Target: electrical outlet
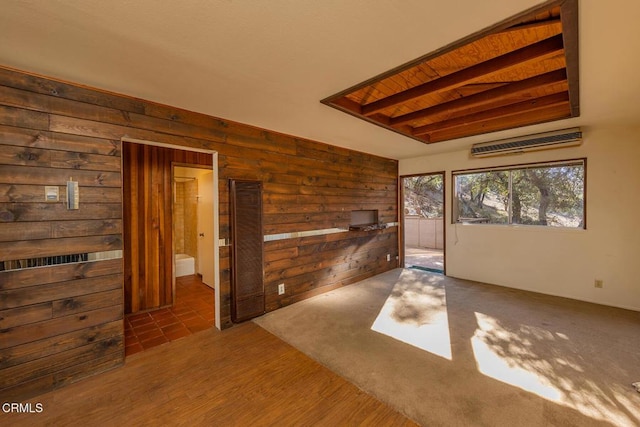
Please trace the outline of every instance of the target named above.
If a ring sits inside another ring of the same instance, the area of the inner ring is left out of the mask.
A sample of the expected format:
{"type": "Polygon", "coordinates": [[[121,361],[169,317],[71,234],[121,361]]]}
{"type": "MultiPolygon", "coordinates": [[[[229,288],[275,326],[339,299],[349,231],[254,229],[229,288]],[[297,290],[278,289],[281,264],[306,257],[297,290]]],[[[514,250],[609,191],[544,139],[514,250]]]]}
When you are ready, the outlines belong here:
{"type": "Polygon", "coordinates": [[[391,258],[390,254],[387,254],[386,256],[386,260],[389,261],[391,260],[391,258]]]}
{"type": "Polygon", "coordinates": [[[278,295],[283,295],[285,292],[285,284],[283,283],[278,285],[278,295]]]}
{"type": "Polygon", "coordinates": [[[603,280],[597,279],[596,279],[594,283],[594,286],[597,288],[603,288],[603,280]]]}

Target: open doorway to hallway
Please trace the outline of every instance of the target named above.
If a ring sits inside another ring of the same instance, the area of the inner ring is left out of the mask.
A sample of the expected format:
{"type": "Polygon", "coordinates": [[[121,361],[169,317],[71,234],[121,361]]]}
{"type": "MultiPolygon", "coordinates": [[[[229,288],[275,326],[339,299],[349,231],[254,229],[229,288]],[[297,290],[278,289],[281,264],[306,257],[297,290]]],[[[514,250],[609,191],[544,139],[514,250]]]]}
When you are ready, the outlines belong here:
{"type": "Polygon", "coordinates": [[[125,276],[124,320],[125,332],[125,352],[127,356],[212,327],[215,323],[216,251],[216,211],[215,174],[213,154],[187,151],[164,146],[123,141],[123,228],[125,276]],[[200,212],[206,203],[208,210],[200,212]]]}
{"type": "Polygon", "coordinates": [[[444,172],[407,176],[402,177],[403,228],[404,232],[403,238],[404,246],[404,267],[413,268],[440,273],[445,273],[444,252],[445,248],[444,225],[445,200],[444,195],[444,172]]]}

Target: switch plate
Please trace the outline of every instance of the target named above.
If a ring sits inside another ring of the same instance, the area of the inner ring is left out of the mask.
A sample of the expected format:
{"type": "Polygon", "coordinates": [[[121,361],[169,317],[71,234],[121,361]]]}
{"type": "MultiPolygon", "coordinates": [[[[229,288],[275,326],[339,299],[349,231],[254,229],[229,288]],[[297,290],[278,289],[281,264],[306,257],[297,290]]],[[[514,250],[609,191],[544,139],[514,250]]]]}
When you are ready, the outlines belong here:
{"type": "Polygon", "coordinates": [[[48,202],[58,202],[59,200],[59,188],[56,186],[45,186],[45,201],[48,202]]]}

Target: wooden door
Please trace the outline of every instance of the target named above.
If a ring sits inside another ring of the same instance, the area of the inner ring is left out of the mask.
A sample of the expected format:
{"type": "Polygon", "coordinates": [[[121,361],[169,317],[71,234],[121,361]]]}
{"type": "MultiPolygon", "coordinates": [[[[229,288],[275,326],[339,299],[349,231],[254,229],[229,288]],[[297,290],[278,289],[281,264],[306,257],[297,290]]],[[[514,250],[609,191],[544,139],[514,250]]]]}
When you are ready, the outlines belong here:
{"type": "Polygon", "coordinates": [[[230,180],[232,255],[232,278],[231,295],[232,299],[231,310],[232,321],[237,322],[247,320],[265,313],[263,271],[263,237],[262,214],[262,182],[254,181],[230,180]]]}

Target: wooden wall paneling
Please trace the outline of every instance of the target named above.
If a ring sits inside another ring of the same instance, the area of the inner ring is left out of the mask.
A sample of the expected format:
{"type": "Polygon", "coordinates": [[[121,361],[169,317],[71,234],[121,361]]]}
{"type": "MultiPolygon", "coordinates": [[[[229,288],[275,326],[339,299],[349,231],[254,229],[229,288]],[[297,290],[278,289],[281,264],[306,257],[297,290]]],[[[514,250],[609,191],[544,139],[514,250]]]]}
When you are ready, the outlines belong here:
{"type": "MultiPolygon", "coordinates": [[[[227,179],[262,181],[265,185],[263,194],[264,234],[286,233],[348,225],[351,210],[376,209],[382,222],[397,222],[397,161],[382,158],[142,100],[0,68],[0,225],[6,232],[12,223],[20,229],[4,235],[0,255],[13,244],[30,254],[30,242],[92,238],[97,240],[65,240],[73,245],[90,243],[107,251],[117,240],[98,240],[103,237],[120,238],[126,259],[114,260],[51,266],[43,268],[0,272],[0,291],[45,287],[37,295],[49,294],[51,300],[31,304],[39,310],[29,313],[25,306],[12,307],[7,313],[19,323],[42,317],[44,304],[61,310],[63,302],[70,297],[79,312],[17,325],[13,329],[41,326],[42,333],[4,350],[0,356],[0,369],[46,358],[122,334],[121,321],[101,317],[102,324],[80,324],[81,329],[70,331],[58,321],[117,306],[97,308],[96,294],[115,304],[114,289],[63,297],[52,291],[60,283],[121,274],[125,293],[139,293],[146,268],[156,268],[158,278],[169,276],[159,260],[147,265],[138,252],[148,242],[126,239],[128,228],[145,229],[150,219],[156,217],[156,227],[170,229],[166,224],[168,209],[153,216],[144,200],[143,190],[148,184],[141,169],[131,181],[120,172],[118,163],[124,149],[119,141],[124,137],[218,151],[219,205],[219,238],[229,239],[231,230],[227,179]],[[63,185],[71,174],[80,184],[82,210],[72,212],[42,202],[43,185],[63,185]],[[139,201],[135,209],[127,208],[120,195],[121,191],[139,201]],[[137,276],[132,274],[132,265],[142,266],[137,276]]],[[[277,295],[278,280],[265,281],[266,309],[271,310],[396,267],[395,261],[387,262],[385,256],[397,253],[397,226],[376,233],[351,232],[267,242],[264,249],[265,271],[277,278],[285,270],[287,294],[277,295]]],[[[26,376],[10,390],[26,397],[123,363],[121,350],[76,360],[68,367],[60,366],[26,376]]],[[[230,247],[219,247],[220,313],[222,328],[231,326],[231,278],[230,247]]],[[[211,161],[211,155],[178,150],[171,155],[172,161],[189,164],[211,161]]],[[[158,249],[171,250],[166,236],[154,243],[158,249]]],[[[125,311],[135,309],[125,298],[125,311]]],[[[169,177],[158,175],[155,182],[163,182],[169,177]]],[[[123,174],[130,168],[125,155],[123,174]]],[[[12,302],[21,295],[14,292],[12,302]]]]}
{"type": "MultiPolygon", "coordinates": [[[[122,209],[120,163],[120,144],[118,140],[60,134],[49,130],[49,100],[2,86],[0,101],[0,259],[0,270],[6,265],[5,261],[122,249],[122,209]],[[80,190],[80,210],[67,210],[65,186],[70,176],[78,182],[80,190]],[[44,201],[44,185],[58,186],[61,201],[54,203],[44,201]]],[[[0,327],[3,339],[0,344],[0,395],[24,397],[91,374],[107,365],[116,366],[123,363],[122,290],[122,259],[45,266],[0,272],[0,327]],[[102,363],[91,363],[96,357],[96,348],[101,348],[102,363]]]]}
{"type": "Polygon", "coordinates": [[[95,277],[105,276],[122,273],[123,270],[122,259],[111,259],[105,260],[82,263],[63,264],[51,266],[44,268],[26,269],[1,272],[0,290],[18,289],[33,286],[44,285],[73,279],[77,280],[95,277]]]}

